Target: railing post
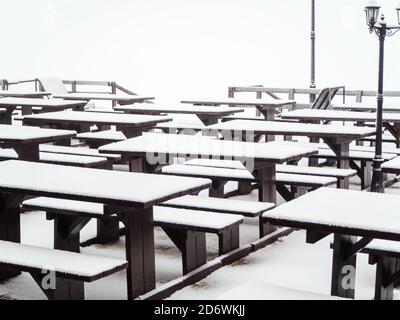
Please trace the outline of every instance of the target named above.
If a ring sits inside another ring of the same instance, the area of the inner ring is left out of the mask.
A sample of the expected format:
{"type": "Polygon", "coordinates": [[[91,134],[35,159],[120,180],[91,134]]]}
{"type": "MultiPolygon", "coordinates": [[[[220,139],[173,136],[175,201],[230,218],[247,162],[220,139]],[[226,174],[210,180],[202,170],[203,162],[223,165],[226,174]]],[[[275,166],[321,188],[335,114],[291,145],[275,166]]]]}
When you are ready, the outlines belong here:
{"type": "MultiPolygon", "coordinates": [[[[112,81],[114,82],[111,82],[111,94],[116,94],[117,90],[116,82],[112,81]]],[[[116,101],[112,101],[112,107],[114,108],[117,104],[117,102],[116,101]]]]}

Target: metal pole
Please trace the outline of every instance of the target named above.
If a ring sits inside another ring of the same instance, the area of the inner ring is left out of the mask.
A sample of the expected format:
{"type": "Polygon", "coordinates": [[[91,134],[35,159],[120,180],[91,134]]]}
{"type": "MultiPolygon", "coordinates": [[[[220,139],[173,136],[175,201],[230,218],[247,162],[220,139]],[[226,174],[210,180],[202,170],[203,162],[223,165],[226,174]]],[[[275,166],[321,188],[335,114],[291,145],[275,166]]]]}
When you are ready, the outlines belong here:
{"type": "Polygon", "coordinates": [[[383,87],[384,65],[384,45],[386,34],[386,24],[381,23],[379,30],[379,76],[378,85],[377,104],[376,127],[376,136],[375,157],[373,161],[373,173],[371,187],[371,192],[384,193],[383,176],[381,168],[381,165],[383,161],[382,156],[382,131],[383,127],[382,123],[383,115],[383,87]]]}
{"type": "MultiPolygon", "coordinates": [[[[311,0],[311,35],[310,33],[311,41],[311,79],[310,86],[311,90],[316,88],[315,81],[315,40],[316,36],[315,29],[315,0],[311,0]]],[[[310,103],[314,102],[316,95],[314,94],[310,94],[310,103]]]]}

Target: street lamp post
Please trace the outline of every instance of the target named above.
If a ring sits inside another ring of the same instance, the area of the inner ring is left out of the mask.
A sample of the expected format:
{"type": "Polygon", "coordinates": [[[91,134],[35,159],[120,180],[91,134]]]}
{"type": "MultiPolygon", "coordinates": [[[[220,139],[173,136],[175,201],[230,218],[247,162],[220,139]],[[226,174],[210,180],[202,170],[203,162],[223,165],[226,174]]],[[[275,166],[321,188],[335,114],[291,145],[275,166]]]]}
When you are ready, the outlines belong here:
{"type": "MultiPolygon", "coordinates": [[[[383,114],[383,86],[384,64],[384,47],[385,37],[393,35],[400,30],[400,26],[392,26],[387,25],[384,15],[382,14],[378,21],[380,6],[376,1],[370,1],[365,8],[367,24],[368,24],[370,33],[375,32],[379,39],[379,65],[378,84],[376,120],[376,135],[375,156],[373,162],[373,172],[371,186],[371,192],[384,193],[383,176],[381,168],[381,165],[383,161],[382,156],[382,132],[383,126],[382,122],[383,114]]],[[[400,5],[396,8],[398,19],[398,24],[400,25],[400,5]]]]}
{"type": "MultiPolygon", "coordinates": [[[[310,86],[311,90],[316,88],[315,81],[315,40],[316,36],[315,29],[315,0],[311,0],[311,31],[310,35],[311,41],[311,77],[310,86]]],[[[310,103],[313,103],[315,99],[315,94],[310,94],[310,103]]]]}

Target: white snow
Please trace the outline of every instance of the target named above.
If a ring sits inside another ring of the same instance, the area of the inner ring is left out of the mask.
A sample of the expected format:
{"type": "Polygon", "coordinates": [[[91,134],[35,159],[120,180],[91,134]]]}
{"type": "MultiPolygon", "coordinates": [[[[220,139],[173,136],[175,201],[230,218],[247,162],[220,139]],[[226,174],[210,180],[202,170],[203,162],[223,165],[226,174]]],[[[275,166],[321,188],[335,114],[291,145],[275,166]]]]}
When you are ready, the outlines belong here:
{"type": "Polygon", "coordinates": [[[243,216],[238,215],[234,214],[221,214],[213,212],[191,210],[166,207],[159,207],[155,206],[153,211],[154,219],[155,223],[163,223],[181,225],[186,225],[201,228],[207,228],[217,230],[223,229],[233,224],[239,223],[243,223],[243,216]]]}
{"type": "Polygon", "coordinates": [[[86,197],[103,199],[105,203],[116,201],[122,204],[139,203],[144,204],[155,201],[162,201],[174,194],[184,195],[194,189],[198,188],[203,189],[209,186],[210,181],[206,179],[200,179],[149,174],[124,172],[96,169],[92,169],[54,165],[13,160],[0,162],[0,188],[10,188],[16,190],[27,190],[56,193],[61,197],[71,195],[77,196],[77,200],[92,201],[86,197]]]}
{"type": "Polygon", "coordinates": [[[24,205],[33,207],[37,207],[62,210],[77,212],[81,212],[99,215],[104,215],[104,205],[99,203],[71,200],[61,199],[57,198],[43,197],[38,197],[33,199],[25,200],[23,203],[24,205]]]}
{"type": "Polygon", "coordinates": [[[121,157],[120,156],[113,154],[100,154],[97,149],[84,148],[80,147],[79,148],[75,147],[61,146],[45,144],[41,144],[38,149],[42,152],[45,152],[63,154],[67,154],[82,155],[96,157],[104,157],[109,158],[118,159],[121,157]]]}
{"type": "Polygon", "coordinates": [[[104,163],[108,160],[104,157],[96,157],[80,155],[67,154],[43,152],[39,152],[39,157],[40,161],[47,162],[64,164],[68,163],[69,164],[80,165],[99,164],[104,163]]]}
{"type": "Polygon", "coordinates": [[[260,281],[245,281],[245,284],[238,286],[224,294],[218,297],[221,300],[344,300],[346,299],[328,295],[321,295],[313,293],[297,290],[271,285],[266,283],[260,279],[260,281]]]}
{"type": "Polygon", "coordinates": [[[96,276],[115,268],[126,267],[127,263],[125,260],[102,257],[51,249],[21,244],[0,240],[0,261],[3,263],[34,268],[41,270],[53,271],[77,276],[90,277],[96,276]]]}
{"type": "MultiPolygon", "coordinates": [[[[375,102],[375,104],[366,103],[362,102],[360,103],[355,103],[337,104],[333,104],[332,107],[335,110],[344,110],[363,111],[368,112],[372,111],[376,111],[377,106],[375,102]]],[[[400,106],[397,102],[397,104],[393,103],[387,103],[385,102],[383,106],[383,111],[390,112],[400,112],[400,106]]]]}
{"type": "Polygon", "coordinates": [[[400,157],[397,157],[393,159],[386,162],[382,164],[382,168],[389,169],[400,169],[400,157]]]}
{"type": "Polygon", "coordinates": [[[359,127],[354,126],[334,125],[310,124],[287,122],[264,121],[252,120],[234,120],[212,125],[207,127],[208,129],[240,131],[257,132],[261,132],[266,134],[295,135],[316,135],[320,137],[329,136],[333,136],[338,137],[352,135],[361,138],[361,137],[374,135],[376,131],[374,128],[359,127]]]}
{"type": "MultiPolygon", "coordinates": [[[[374,159],[375,155],[375,152],[361,151],[356,151],[350,150],[349,153],[349,157],[355,159],[361,159],[370,160],[374,159]]],[[[328,149],[319,149],[318,151],[318,155],[322,157],[336,157],[335,153],[332,150],[328,149]]],[[[389,153],[383,153],[381,157],[385,160],[389,160],[394,158],[398,155],[397,154],[389,153]]]]}
{"type": "Polygon", "coordinates": [[[177,206],[185,207],[185,206],[194,208],[214,210],[224,212],[224,211],[235,212],[245,214],[245,213],[254,215],[271,209],[276,205],[272,203],[258,202],[230,199],[210,198],[197,196],[188,195],[181,197],[177,198],[164,202],[167,204],[177,206]]]}
{"type": "Polygon", "coordinates": [[[0,97],[16,97],[21,98],[25,97],[30,98],[36,97],[40,98],[41,97],[50,95],[50,93],[48,92],[27,91],[19,90],[21,91],[5,90],[0,90],[0,97]]]}
{"type": "Polygon", "coordinates": [[[192,159],[187,161],[183,164],[188,165],[200,166],[209,167],[223,168],[238,169],[245,169],[245,167],[240,161],[232,160],[209,159],[208,159],[192,159]]]}
{"type": "Polygon", "coordinates": [[[297,103],[293,100],[288,100],[266,99],[261,99],[239,98],[228,98],[207,98],[185,99],[180,102],[183,103],[193,104],[216,105],[223,105],[250,106],[254,107],[255,106],[274,107],[286,105],[291,105],[297,103]]]}
{"type": "Polygon", "coordinates": [[[40,83],[44,89],[54,95],[59,94],[68,94],[68,92],[62,80],[62,79],[55,77],[41,77],[38,79],[40,83]]]}
{"type": "Polygon", "coordinates": [[[276,172],[291,173],[303,174],[314,175],[328,176],[337,177],[346,177],[357,174],[356,170],[348,169],[342,169],[330,167],[323,167],[325,168],[317,167],[296,166],[294,165],[276,165],[276,172]]]}
{"type": "MultiPolygon", "coordinates": [[[[347,111],[328,110],[310,109],[303,109],[299,110],[290,111],[284,110],[280,116],[284,119],[313,120],[316,119],[322,120],[343,121],[376,121],[376,114],[374,113],[363,112],[347,111]]],[[[394,113],[383,113],[383,120],[389,122],[400,122],[400,114],[394,113]]]]}
{"type": "Polygon", "coordinates": [[[37,127],[26,126],[8,125],[4,125],[0,124],[0,141],[15,140],[32,140],[46,138],[54,138],[55,141],[57,137],[71,137],[76,135],[75,131],[68,130],[48,129],[41,128],[37,127]]]}
{"type": "Polygon", "coordinates": [[[398,234],[400,240],[400,216],[397,209],[400,205],[400,198],[395,195],[372,193],[344,189],[320,188],[301,197],[286,203],[278,207],[263,214],[264,217],[272,218],[287,221],[293,221],[311,224],[317,224],[347,228],[354,228],[360,230],[387,232],[398,234]]]}
{"type": "Polygon", "coordinates": [[[84,101],[68,101],[61,99],[49,99],[27,98],[16,98],[11,97],[7,98],[1,98],[0,101],[0,106],[4,107],[9,106],[20,106],[43,107],[51,107],[70,106],[74,106],[82,104],[86,104],[86,102],[84,101]]]}
{"type": "Polygon", "coordinates": [[[90,93],[69,93],[67,94],[54,94],[53,97],[57,98],[73,100],[109,100],[129,102],[148,100],[154,99],[154,97],[150,96],[129,95],[123,94],[112,94],[90,93]]]}
{"type": "Polygon", "coordinates": [[[124,134],[120,131],[110,130],[104,130],[106,131],[89,132],[81,133],[77,134],[76,138],[89,139],[110,140],[121,141],[126,140],[126,138],[124,134]]]}
{"type": "Polygon", "coordinates": [[[102,152],[123,153],[170,154],[185,155],[189,155],[194,158],[199,157],[210,157],[232,159],[232,158],[241,159],[260,159],[273,162],[284,162],[293,157],[300,157],[316,153],[316,149],[309,147],[299,147],[295,146],[289,149],[283,146],[258,143],[210,139],[203,137],[185,135],[163,134],[154,134],[144,135],[127,140],[110,144],[99,148],[102,152]]]}
{"type": "Polygon", "coordinates": [[[152,104],[147,103],[145,104],[137,104],[117,106],[113,110],[130,111],[143,111],[150,112],[154,111],[157,112],[172,113],[193,114],[200,115],[205,114],[218,115],[231,114],[239,112],[243,112],[245,110],[238,108],[220,107],[200,106],[178,105],[174,105],[152,104]]]}
{"type": "Polygon", "coordinates": [[[100,124],[111,124],[142,125],[150,123],[155,123],[169,121],[172,119],[164,116],[138,115],[111,113],[82,112],[76,111],[60,111],[58,112],[53,112],[43,113],[35,115],[28,115],[23,118],[27,120],[32,120],[36,119],[53,121],[62,123],[65,122],[83,123],[100,124]]]}

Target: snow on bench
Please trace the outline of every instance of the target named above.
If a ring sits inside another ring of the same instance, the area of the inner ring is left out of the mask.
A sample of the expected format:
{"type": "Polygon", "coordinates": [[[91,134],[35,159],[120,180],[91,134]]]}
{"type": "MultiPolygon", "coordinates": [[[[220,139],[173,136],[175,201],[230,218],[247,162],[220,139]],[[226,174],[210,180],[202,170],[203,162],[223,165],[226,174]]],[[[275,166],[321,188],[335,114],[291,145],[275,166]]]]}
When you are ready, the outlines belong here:
{"type": "MultiPolygon", "coordinates": [[[[340,178],[345,178],[353,176],[357,174],[356,170],[348,169],[332,168],[328,167],[324,168],[316,167],[309,167],[290,165],[276,165],[276,171],[283,173],[289,173],[309,175],[318,176],[324,176],[340,178]]],[[[240,169],[246,169],[240,161],[225,160],[213,159],[193,159],[185,162],[184,164],[187,165],[201,166],[221,168],[240,169]]]]}
{"type": "Polygon", "coordinates": [[[190,209],[215,211],[220,213],[237,214],[247,217],[256,217],[261,215],[262,213],[275,207],[274,203],[261,202],[245,201],[241,200],[225,199],[187,195],[182,197],[176,198],[165,202],[159,205],[170,207],[190,209]]]}
{"type": "Polygon", "coordinates": [[[80,133],[76,135],[77,138],[81,140],[103,140],[115,142],[120,141],[126,140],[127,139],[125,135],[120,131],[110,130],[106,130],[104,131],[90,132],[80,133]]]}
{"type": "Polygon", "coordinates": [[[156,128],[164,130],[187,130],[200,131],[206,128],[207,127],[203,124],[195,123],[187,123],[169,122],[165,122],[163,123],[159,123],[153,128],[156,128]]]}
{"type": "MultiPolygon", "coordinates": [[[[350,150],[349,153],[348,159],[358,161],[356,160],[368,161],[372,161],[375,156],[375,152],[355,151],[350,150]]],[[[336,160],[337,156],[332,150],[328,149],[318,149],[318,154],[310,156],[312,157],[319,158],[332,158],[336,160]]],[[[390,153],[383,153],[382,156],[383,160],[387,161],[392,159],[396,157],[396,154],[390,153]]]]}
{"type": "Polygon", "coordinates": [[[381,168],[383,169],[381,170],[387,173],[392,173],[399,174],[400,172],[400,157],[396,157],[382,164],[381,168]]]}
{"type": "MultiPolygon", "coordinates": [[[[43,152],[39,152],[39,159],[41,162],[53,164],[58,164],[74,166],[91,167],[105,167],[107,164],[107,157],[100,157],[84,156],[68,154],[62,154],[43,152]]],[[[18,159],[18,154],[12,149],[0,149],[0,159],[5,160],[18,159]]]]}
{"type": "Polygon", "coordinates": [[[39,146],[39,150],[42,152],[46,152],[60,154],[82,155],[85,156],[97,157],[106,158],[111,160],[115,162],[121,160],[121,156],[116,154],[112,154],[102,153],[101,155],[97,149],[83,148],[72,147],[64,146],[51,145],[47,144],[43,144],[39,146]]]}
{"type": "Polygon", "coordinates": [[[229,291],[219,296],[218,299],[223,300],[292,300],[343,300],[345,299],[334,296],[324,295],[308,292],[302,291],[286,288],[264,283],[251,281],[243,285],[240,285],[229,291]]]}
{"type": "MultiPolygon", "coordinates": [[[[226,168],[221,168],[202,166],[176,164],[163,167],[161,172],[165,174],[196,177],[207,177],[211,179],[222,180],[245,181],[256,181],[252,174],[246,170],[226,168]]],[[[276,175],[276,181],[285,184],[293,185],[316,186],[328,186],[337,183],[337,179],[329,177],[312,176],[297,174],[292,174],[277,172],[276,175]]]]}
{"type": "MultiPolygon", "coordinates": [[[[382,140],[383,142],[394,143],[396,142],[396,139],[392,134],[388,133],[385,132],[382,137],[382,140]]],[[[364,141],[375,142],[376,138],[375,136],[370,136],[372,137],[365,137],[361,139],[360,140],[364,141]]]]}
{"type": "Polygon", "coordinates": [[[127,268],[127,261],[118,259],[83,254],[32,246],[0,240],[0,263],[4,266],[16,268],[21,271],[42,273],[42,270],[55,271],[61,278],[78,280],[87,282],[91,282],[102,278],[111,274],[127,268]]]}

